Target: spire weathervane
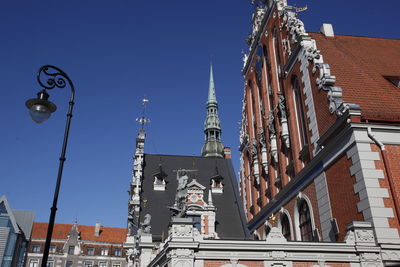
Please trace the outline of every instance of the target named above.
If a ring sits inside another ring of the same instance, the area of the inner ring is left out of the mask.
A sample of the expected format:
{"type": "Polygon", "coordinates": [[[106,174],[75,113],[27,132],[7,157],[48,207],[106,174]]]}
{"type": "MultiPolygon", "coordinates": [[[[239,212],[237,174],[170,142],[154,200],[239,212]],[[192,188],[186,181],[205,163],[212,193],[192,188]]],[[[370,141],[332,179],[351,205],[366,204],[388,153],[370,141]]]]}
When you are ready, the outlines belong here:
{"type": "Polygon", "coordinates": [[[145,124],[150,122],[150,119],[145,117],[146,103],[150,101],[146,98],[146,96],[144,96],[144,98],[142,100],[142,106],[143,104],[142,112],[142,116],[140,118],[136,118],[136,120],[141,126],[142,131],[143,129],[145,124]]]}

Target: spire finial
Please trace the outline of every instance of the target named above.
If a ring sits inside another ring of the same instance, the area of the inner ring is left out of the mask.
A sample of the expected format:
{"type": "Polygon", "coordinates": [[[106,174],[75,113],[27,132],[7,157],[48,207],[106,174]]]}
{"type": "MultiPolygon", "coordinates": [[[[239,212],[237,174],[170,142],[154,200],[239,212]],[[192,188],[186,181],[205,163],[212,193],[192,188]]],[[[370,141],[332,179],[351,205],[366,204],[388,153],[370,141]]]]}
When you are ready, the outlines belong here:
{"type": "Polygon", "coordinates": [[[145,117],[146,103],[150,101],[146,98],[146,96],[144,96],[144,98],[142,100],[142,107],[143,105],[142,112],[142,116],[140,118],[136,118],[136,121],[141,124],[141,129],[143,130],[145,124],[150,122],[150,119],[145,117]]]}
{"type": "Polygon", "coordinates": [[[217,103],[215,91],[215,88],[213,74],[212,62],[210,62],[210,75],[209,86],[208,103],[212,103],[213,102],[217,103]]]}

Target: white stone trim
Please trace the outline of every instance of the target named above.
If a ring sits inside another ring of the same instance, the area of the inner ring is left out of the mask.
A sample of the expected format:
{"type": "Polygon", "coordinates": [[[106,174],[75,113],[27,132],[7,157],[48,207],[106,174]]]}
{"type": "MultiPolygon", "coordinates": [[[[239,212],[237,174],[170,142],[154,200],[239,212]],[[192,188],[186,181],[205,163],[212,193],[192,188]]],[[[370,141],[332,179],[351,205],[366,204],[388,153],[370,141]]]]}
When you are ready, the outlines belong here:
{"type": "Polygon", "coordinates": [[[330,201],[329,192],[327,184],[325,172],[322,172],[314,181],[315,187],[319,213],[321,229],[322,241],[336,241],[331,234],[332,229],[332,225],[331,221],[333,217],[332,218],[332,213],[330,201]]]}
{"type": "MultiPolygon", "coordinates": [[[[373,152],[371,145],[375,143],[367,136],[367,129],[354,128],[354,132],[355,142],[354,146],[347,151],[347,157],[352,160],[352,166],[350,169],[350,174],[355,176],[356,180],[354,187],[354,192],[359,195],[360,200],[357,204],[358,211],[362,213],[365,220],[373,223],[378,243],[391,243],[400,244],[400,237],[397,229],[389,227],[388,219],[394,217],[394,212],[392,208],[388,208],[384,206],[384,199],[389,197],[388,189],[380,187],[379,180],[385,177],[382,170],[376,169],[375,164],[375,160],[381,160],[379,152],[373,152]]],[[[400,140],[400,131],[388,133],[387,131],[374,131],[374,135],[385,144],[389,141],[394,141],[393,138],[400,140]]]]}
{"type": "Polygon", "coordinates": [[[310,142],[313,144],[314,148],[313,154],[315,155],[317,153],[318,145],[316,141],[319,139],[319,135],[318,126],[315,109],[310,78],[310,74],[308,68],[309,64],[309,60],[307,54],[306,48],[304,46],[299,54],[298,59],[301,63],[300,70],[302,74],[301,80],[304,85],[303,91],[300,87],[300,89],[303,93],[305,97],[304,103],[308,110],[306,115],[310,122],[308,126],[311,133],[310,142]]]}

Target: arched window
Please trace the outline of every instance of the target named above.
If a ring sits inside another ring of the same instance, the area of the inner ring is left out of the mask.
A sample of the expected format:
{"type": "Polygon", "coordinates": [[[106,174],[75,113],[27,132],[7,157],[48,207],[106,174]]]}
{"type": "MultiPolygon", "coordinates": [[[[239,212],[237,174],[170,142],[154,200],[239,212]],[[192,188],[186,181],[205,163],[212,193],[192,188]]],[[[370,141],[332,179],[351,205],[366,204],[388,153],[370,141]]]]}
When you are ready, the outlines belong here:
{"type": "Polygon", "coordinates": [[[283,236],[287,239],[285,240],[291,240],[290,224],[289,221],[288,216],[285,214],[284,213],[281,217],[281,228],[283,236]]]}
{"type": "Polygon", "coordinates": [[[312,241],[312,226],[311,221],[310,210],[305,200],[303,200],[299,203],[298,207],[299,219],[299,225],[301,237],[302,242],[303,241],[312,241]]]}
{"type": "Polygon", "coordinates": [[[266,225],[265,228],[265,237],[267,237],[271,230],[271,227],[268,225],[266,225]]]}

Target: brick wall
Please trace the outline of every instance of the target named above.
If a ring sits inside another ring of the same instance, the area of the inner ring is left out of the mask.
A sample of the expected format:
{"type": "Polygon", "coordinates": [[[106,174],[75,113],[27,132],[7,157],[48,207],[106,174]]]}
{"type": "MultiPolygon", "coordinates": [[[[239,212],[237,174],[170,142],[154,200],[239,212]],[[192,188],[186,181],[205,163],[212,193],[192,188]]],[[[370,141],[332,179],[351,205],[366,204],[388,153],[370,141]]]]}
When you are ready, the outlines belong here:
{"type": "MultiPolygon", "coordinates": [[[[321,266],[317,263],[319,262],[293,262],[293,267],[304,267],[321,266]]],[[[350,267],[350,263],[339,263],[325,262],[325,266],[338,267],[350,267]]]]}
{"type": "MultiPolygon", "coordinates": [[[[231,261],[225,260],[205,260],[204,263],[204,267],[219,267],[226,264],[231,264],[231,261]]],[[[250,267],[264,267],[264,262],[262,261],[238,261],[238,264],[242,264],[247,266],[250,267]]]]}
{"type": "Polygon", "coordinates": [[[326,175],[333,219],[336,218],[339,229],[338,241],[343,241],[347,230],[347,224],[353,221],[363,221],[364,219],[362,213],[358,212],[357,208],[357,204],[360,200],[358,196],[354,191],[353,186],[356,182],[355,177],[350,175],[350,168],[352,164],[351,160],[344,155],[333,165],[326,171],[326,175]]]}
{"type": "MultiPolygon", "coordinates": [[[[379,180],[380,188],[387,188],[389,193],[389,198],[384,198],[384,204],[386,208],[393,208],[394,218],[388,218],[389,226],[392,228],[397,228],[400,236],[400,231],[399,218],[397,218],[393,198],[397,198],[398,201],[400,201],[400,166],[399,162],[400,156],[400,145],[385,145],[386,153],[388,160],[389,166],[386,166],[386,170],[384,173],[385,178],[379,180]],[[394,195],[393,195],[389,185],[388,177],[386,171],[389,172],[392,178],[392,182],[394,195]]],[[[381,160],[375,162],[376,169],[385,170],[384,163],[382,157],[382,153],[377,145],[371,144],[372,151],[379,152],[381,160]]]]}

